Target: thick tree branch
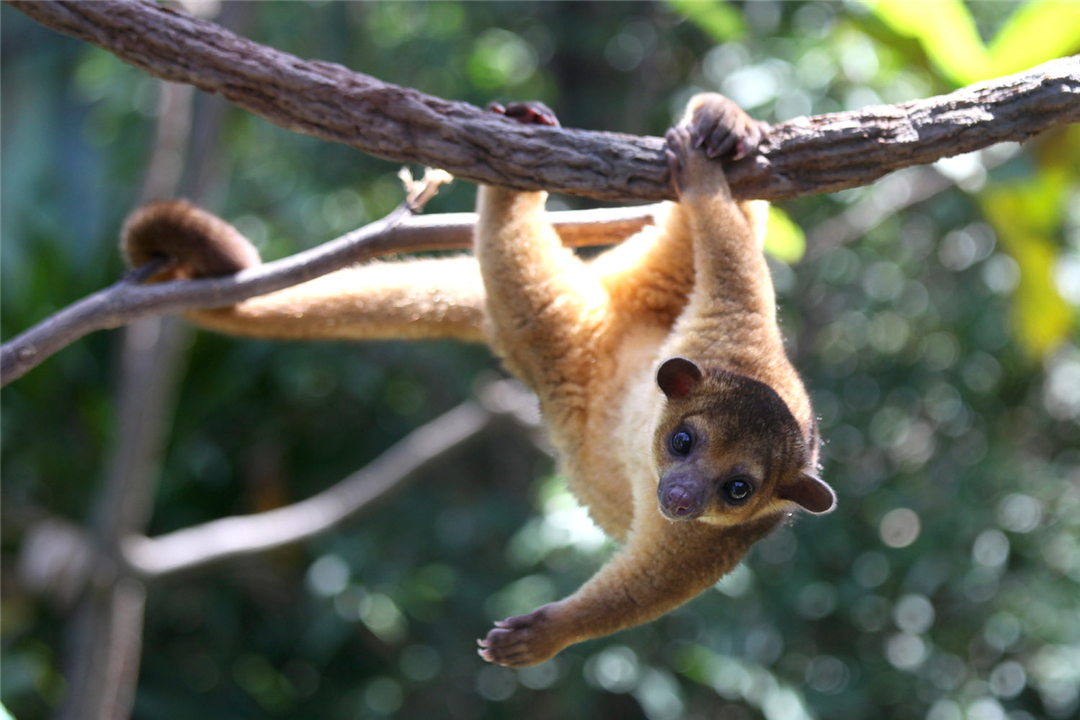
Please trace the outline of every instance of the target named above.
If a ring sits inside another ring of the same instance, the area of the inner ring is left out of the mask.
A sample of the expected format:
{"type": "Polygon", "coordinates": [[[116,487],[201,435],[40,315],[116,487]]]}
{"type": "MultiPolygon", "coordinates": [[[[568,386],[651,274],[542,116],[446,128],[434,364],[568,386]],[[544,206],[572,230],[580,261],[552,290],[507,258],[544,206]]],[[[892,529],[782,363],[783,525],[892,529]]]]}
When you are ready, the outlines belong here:
{"type": "MultiPolygon", "coordinates": [[[[156,76],[214,92],[282,127],[352,147],[395,162],[417,162],[444,169],[465,180],[525,189],[545,189],[605,199],[673,199],[661,138],[521,125],[467,104],[432,97],[321,61],[305,61],[235,35],[211,23],[151,2],[19,2],[10,4],[52,29],[92,42],[156,76]]],[[[1008,141],[1021,141],[1051,127],[1080,121],[1080,56],[1055,60],[1019,74],[964,88],[948,95],[894,105],[792,120],[776,125],[761,154],[732,165],[728,175],[736,197],[777,200],[865,185],[892,171],[1008,141]]]]}

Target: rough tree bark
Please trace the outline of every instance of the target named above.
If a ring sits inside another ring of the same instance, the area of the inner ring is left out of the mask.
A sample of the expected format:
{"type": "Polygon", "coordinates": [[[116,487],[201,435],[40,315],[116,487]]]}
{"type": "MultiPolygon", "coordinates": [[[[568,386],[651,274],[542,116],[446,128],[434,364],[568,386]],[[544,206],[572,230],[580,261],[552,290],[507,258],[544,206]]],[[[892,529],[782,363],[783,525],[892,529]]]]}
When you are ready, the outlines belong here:
{"type": "MultiPolygon", "coordinates": [[[[673,199],[661,138],[521,125],[463,103],[432,97],[321,61],[304,61],[234,34],[210,22],[156,4],[140,2],[17,2],[10,4],[50,28],[94,43],[156,76],[214,92],[282,127],[352,147],[395,162],[417,162],[447,170],[461,179],[524,189],[546,189],[610,200],[673,199]]],[[[1022,73],[964,88],[948,95],[893,105],[798,119],[776,125],[761,153],[730,168],[729,179],[736,197],[776,200],[864,185],[892,171],[1008,141],[1021,141],[1050,127],[1080,121],[1080,56],[1055,60],[1022,73]]]]}

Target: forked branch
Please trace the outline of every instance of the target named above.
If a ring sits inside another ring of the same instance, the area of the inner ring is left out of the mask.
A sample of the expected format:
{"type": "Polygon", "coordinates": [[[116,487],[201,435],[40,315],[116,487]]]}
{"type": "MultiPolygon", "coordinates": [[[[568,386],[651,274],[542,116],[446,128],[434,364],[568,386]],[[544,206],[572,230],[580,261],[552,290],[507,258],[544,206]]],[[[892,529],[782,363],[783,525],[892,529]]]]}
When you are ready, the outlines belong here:
{"type": "MultiPolygon", "coordinates": [[[[306,540],[349,522],[443,463],[454,453],[488,433],[512,431],[531,436],[541,425],[535,396],[513,380],[498,380],[482,387],[476,401],[466,401],[414,430],[373,461],[315,496],[272,510],[217,519],[155,537],[132,533],[121,538],[122,557],[117,559],[138,579],[148,581],[253,555],[306,540]]],[[[101,562],[114,562],[101,556],[86,534],[62,521],[47,517],[30,528],[20,556],[21,581],[35,592],[61,601],[76,596],[90,579],[101,562]]]]}
{"type": "Polygon", "coordinates": [[[480,394],[479,402],[467,401],[415,430],[368,465],[319,494],[281,508],[250,515],[223,518],[156,537],[134,536],[125,541],[125,560],[139,577],[151,579],[210,565],[233,558],[255,554],[314,537],[355,517],[391,493],[399,490],[494,425],[506,427],[505,420],[511,420],[510,426],[526,429],[539,425],[533,396],[516,382],[504,380],[489,384],[480,394]]]}

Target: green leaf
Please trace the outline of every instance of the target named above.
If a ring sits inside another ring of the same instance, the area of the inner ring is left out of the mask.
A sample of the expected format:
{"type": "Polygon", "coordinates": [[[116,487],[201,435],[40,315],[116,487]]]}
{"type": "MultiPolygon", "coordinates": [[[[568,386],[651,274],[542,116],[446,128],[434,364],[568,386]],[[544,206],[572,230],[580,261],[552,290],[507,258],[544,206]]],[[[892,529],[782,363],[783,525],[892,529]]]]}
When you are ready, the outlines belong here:
{"type": "Polygon", "coordinates": [[[974,20],[967,8],[960,0],[937,0],[933,2],[911,2],[907,0],[866,0],[875,16],[897,33],[917,40],[932,63],[945,77],[957,85],[964,85],[1021,71],[1052,59],[1073,53],[1080,48],[1080,3],[1073,0],[1041,0],[1020,5],[988,46],[983,43],[974,20]]]}
{"type": "Polygon", "coordinates": [[[1040,0],[1022,5],[1015,11],[990,44],[990,51],[993,61],[993,75],[997,76],[1015,73],[1055,58],[1069,55],[1080,49],[1080,3],[1073,0],[1040,0]]]}
{"type": "Polygon", "coordinates": [[[764,249],[770,255],[784,263],[791,264],[800,260],[805,253],[806,241],[804,232],[784,211],[774,206],[770,206],[767,222],[764,249]]]}
{"type": "Polygon", "coordinates": [[[1058,249],[1053,240],[1053,234],[1063,220],[1063,197],[1067,182],[1066,172],[1059,171],[1044,173],[1028,181],[986,190],[981,200],[983,212],[994,227],[1002,246],[1017,263],[1021,273],[1012,311],[1014,333],[1024,350],[1036,358],[1047,355],[1069,336],[1074,323],[1073,310],[1057,292],[1053,277],[1053,271],[1058,258],[1058,249]]]}
{"type": "Polygon", "coordinates": [[[669,5],[677,12],[685,17],[704,31],[716,42],[723,42],[741,38],[746,34],[746,28],[741,15],[737,9],[728,3],[715,0],[708,2],[701,2],[694,0],[669,0],[669,5]]]}
{"type": "Polygon", "coordinates": [[[960,0],[937,0],[933,2],[911,2],[907,0],[879,0],[869,3],[874,15],[898,34],[915,38],[921,45],[932,63],[943,75],[956,85],[965,85],[994,76],[990,54],[979,35],[977,27],[969,11],[960,0]]]}

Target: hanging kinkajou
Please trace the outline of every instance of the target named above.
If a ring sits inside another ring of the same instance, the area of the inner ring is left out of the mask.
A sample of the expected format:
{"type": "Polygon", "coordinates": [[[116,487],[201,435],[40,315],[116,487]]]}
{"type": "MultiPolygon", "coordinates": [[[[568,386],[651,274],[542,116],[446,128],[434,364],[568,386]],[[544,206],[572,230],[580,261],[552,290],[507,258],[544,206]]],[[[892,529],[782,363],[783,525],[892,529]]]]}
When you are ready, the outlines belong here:
{"type": "MultiPolygon", "coordinates": [[[[775,295],[761,248],[762,204],[733,201],[718,157],[738,158],[755,150],[765,128],[724,97],[705,93],[693,99],[682,122],[667,134],[669,166],[678,198],[658,224],[586,263],[564,247],[544,216],[545,193],[481,187],[475,257],[374,264],[338,273],[225,309],[191,313],[197,323],[226,332],[273,338],[339,338],[436,337],[488,342],[510,370],[538,395],[548,430],[571,489],[603,530],[623,544],[620,550],[574,594],[524,615],[500,621],[479,643],[483,658],[511,667],[541,663],[568,645],[652,620],[696,596],[733,568],[753,546],[799,508],[818,514],[833,510],[836,495],[817,475],[818,437],[808,394],[787,357],[776,321],[775,295]]],[[[181,257],[173,276],[245,266],[253,262],[245,240],[224,222],[184,204],[163,204],[137,211],[126,225],[123,246],[135,265],[159,253],[181,257]]],[[[502,110],[511,122],[555,124],[553,115],[540,105],[514,105],[502,110]]]]}

